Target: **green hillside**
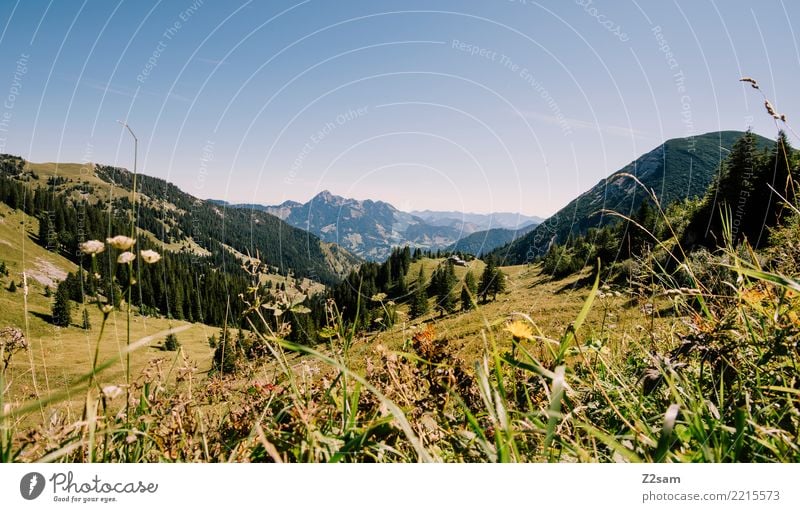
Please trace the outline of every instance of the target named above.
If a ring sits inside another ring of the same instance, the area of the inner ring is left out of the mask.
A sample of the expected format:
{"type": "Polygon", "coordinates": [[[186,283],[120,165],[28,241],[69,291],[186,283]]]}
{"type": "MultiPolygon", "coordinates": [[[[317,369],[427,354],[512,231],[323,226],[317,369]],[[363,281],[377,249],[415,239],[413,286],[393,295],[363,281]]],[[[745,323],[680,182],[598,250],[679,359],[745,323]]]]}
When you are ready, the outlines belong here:
{"type": "MultiPolygon", "coordinates": [[[[735,131],[710,132],[690,138],[671,139],[627,165],[572,201],[528,234],[503,247],[497,249],[494,253],[510,264],[528,262],[543,255],[553,242],[563,243],[569,236],[585,234],[590,227],[601,226],[620,218],[603,212],[612,211],[629,216],[637,211],[646,194],[639,184],[625,174],[634,175],[647,187],[653,190],[664,207],[680,199],[703,196],[717,173],[721,162],[727,155],[733,145],[745,132],[735,131]]],[[[764,148],[772,142],[768,139],[758,136],[758,144],[764,148]]]]}
{"type": "Polygon", "coordinates": [[[504,228],[493,228],[488,230],[476,232],[466,236],[447,248],[448,251],[468,253],[469,254],[478,255],[490,252],[499,247],[501,247],[535,229],[536,224],[516,230],[504,228]]]}

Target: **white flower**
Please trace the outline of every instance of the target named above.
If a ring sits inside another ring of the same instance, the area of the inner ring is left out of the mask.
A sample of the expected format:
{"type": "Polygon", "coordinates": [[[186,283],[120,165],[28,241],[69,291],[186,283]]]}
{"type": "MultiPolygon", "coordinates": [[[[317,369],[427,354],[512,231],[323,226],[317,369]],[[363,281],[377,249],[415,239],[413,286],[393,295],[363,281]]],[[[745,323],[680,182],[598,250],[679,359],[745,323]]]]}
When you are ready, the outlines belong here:
{"type": "Polygon", "coordinates": [[[136,240],[122,235],[118,235],[112,238],[107,238],[107,243],[113,247],[119,250],[127,251],[135,244],[136,240]]]}
{"type": "Polygon", "coordinates": [[[155,251],[151,250],[140,250],[140,255],[146,263],[150,264],[158,262],[161,258],[160,254],[155,251]]]}
{"type": "Polygon", "coordinates": [[[117,263],[122,264],[127,264],[132,262],[136,257],[132,252],[128,251],[122,253],[118,255],[117,263]]]}
{"type": "Polygon", "coordinates": [[[101,242],[97,240],[90,240],[80,244],[80,248],[83,253],[89,255],[95,256],[97,254],[102,253],[105,249],[105,245],[101,242]]]}
{"type": "Polygon", "coordinates": [[[102,392],[105,397],[109,399],[114,399],[122,393],[122,389],[118,386],[114,385],[110,385],[102,388],[102,392]]]}

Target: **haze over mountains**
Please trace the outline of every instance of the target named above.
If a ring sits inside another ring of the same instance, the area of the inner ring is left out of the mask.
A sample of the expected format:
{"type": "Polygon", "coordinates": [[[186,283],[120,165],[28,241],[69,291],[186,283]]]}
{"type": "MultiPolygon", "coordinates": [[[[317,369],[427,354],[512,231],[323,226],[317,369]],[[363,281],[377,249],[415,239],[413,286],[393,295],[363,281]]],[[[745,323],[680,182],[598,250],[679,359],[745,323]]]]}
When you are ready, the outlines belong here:
{"type": "MultiPolygon", "coordinates": [[[[393,247],[408,245],[425,249],[436,250],[450,248],[464,237],[499,228],[511,232],[527,228],[538,223],[540,218],[505,212],[488,214],[466,213],[450,211],[428,211],[404,212],[384,201],[362,200],[340,197],[326,190],[319,193],[306,203],[287,201],[279,205],[269,206],[249,204],[227,205],[233,208],[247,208],[269,213],[295,227],[306,230],[327,242],[338,244],[350,252],[368,260],[382,261],[388,257],[393,247]]],[[[496,237],[477,237],[491,242],[496,237]]],[[[500,244],[510,241],[509,237],[502,237],[500,244]]],[[[490,251],[499,244],[484,247],[490,251]]]]}

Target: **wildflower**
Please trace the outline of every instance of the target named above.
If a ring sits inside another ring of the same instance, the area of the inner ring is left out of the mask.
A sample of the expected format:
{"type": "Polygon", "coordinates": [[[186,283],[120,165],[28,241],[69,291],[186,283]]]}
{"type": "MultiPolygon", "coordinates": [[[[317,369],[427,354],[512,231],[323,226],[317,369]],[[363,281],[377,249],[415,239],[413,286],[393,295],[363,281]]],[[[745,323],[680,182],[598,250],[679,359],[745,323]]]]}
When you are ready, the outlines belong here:
{"type": "Polygon", "coordinates": [[[118,386],[114,385],[110,385],[102,388],[102,392],[105,397],[112,400],[121,394],[122,394],[122,389],[118,386]]]}
{"type": "Polygon", "coordinates": [[[510,333],[515,339],[519,340],[524,339],[531,340],[534,338],[532,329],[531,325],[527,322],[520,320],[516,320],[507,324],[504,330],[510,333]]]}
{"type": "Polygon", "coordinates": [[[101,310],[104,314],[108,314],[112,312],[113,310],[113,305],[107,304],[106,304],[102,306],[101,310]]]}
{"type": "Polygon", "coordinates": [[[160,254],[155,251],[151,250],[140,250],[140,255],[146,263],[150,264],[158,262],[161,258],[160,254]]]}
{"type": "Polygon", "coordinates": [[[127,251],[135,244],[136,240],[122,235],[118,235],[112,238],[107,238],[107,243],[118,250],[127,251]]]}
{"type": "Polygon", "coordinates": [[[122,253],[118,256],[117,261],[120,264],[127,264],[132,262],[136,257],[132,252],[128,251],[122,253]]]}
{"type": "Polygon", "coordinates": [[[85,254],[93,256],[97,254],[101,253],[106,249],[103,243],[97,240],[90,240],[80,244],[80,250],[85,254]]]}

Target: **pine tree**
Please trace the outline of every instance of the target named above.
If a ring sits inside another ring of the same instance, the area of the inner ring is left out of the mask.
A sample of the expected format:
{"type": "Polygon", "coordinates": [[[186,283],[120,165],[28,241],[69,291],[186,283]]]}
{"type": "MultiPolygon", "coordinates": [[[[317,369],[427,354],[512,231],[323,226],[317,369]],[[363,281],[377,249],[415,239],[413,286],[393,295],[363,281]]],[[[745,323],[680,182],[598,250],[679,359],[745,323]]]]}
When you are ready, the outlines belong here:
{"type": "Polygon", "coordinates": [[[7,289],[8,291],[12,293],[16,292],[17,287],[15,283],[12,279],[7,289]]]}
{"type": "Polygon", "coordinates": [[[752,244],[759,247],[767,242],[767,228],[776,226],[786,206],[784,198],[792,205],[794,201],[794,186],[791,170],[791,159],[792,149],[785,133],[781,131],[772,150],[762,164],[762,168],[758,180],[754,185],[754,189],[751,198],[750,217],[754,223],[750,227],[749,238],[752,244]]]}
{"type": "Polygon", "coordinates": [[[437,298],[436,303],[437,308],[442,316],[446,313],[454,313],[456,305],[456,300],[453,294],[453,288],[457,280],[455,274],[454,267],[452,262],[448,262],[436,269],[438,274],[435,293],[437,298]]]}
{"type": "Polygon", "coordinates": [[[752,238],[752,233],[760,231],[763,221],[753,210],[764,198],[755,198],[756,183],[760,181],[763,166],[758,156],[756,137],[749,131],[733,144],[728,156],[722,164],[719,175],[715,180],[714,185],[710,187],[700,206],[691,219],[683,236],[683,245],[690,246],[697,243],[710,247],[723,244],[723,212],[730,216],[732,241],[735,245],[744,237],[752,238]]]}
{"type": "Polygon", "coordinates": [[[395,289],[395,297],[400,298],[405,297],[408,293],[408,287],[406,283],[405,274],[401,274],[398,278],[397,283],[395,289]]]}
{"type": "Polygon", "coordinates": [[[462,309],[466,311],[471,309],[475,306],[474,299],[478,289],[474,274],[469,270],[465,276],[461,292],[461,299],[462,309]]]}
{"type": "Polygon", "coordinates": [[[87,330],[91,329],[90,317],[88,311],[85,307],[82,311],[82,321],[81,325],[82,329],[87,330]]]}
{"type": "Polygon", "coordinates": [[[504,292],[506,288],[505,280],[505,276],[496,265],[494,258],[489,256],[486,261],[486,266],[481,277],[478,294],[485,303],[490,295],[492,295],[492,300],[496,300],[497,295],[504,292]]]}
{"type": "Polygon", "coordinates": [[[70,326],[71,320],[71,312],[67,287],[62,281],[58,286],[56,291],[55,298],[52,309],[52,321],[54,325],[64,327],[70,326]]]}
{"type": "Polygon", "coordinates": [[[492,256],[488,256],[485,262],[485,266],[480,281],[478,289],[478,294],[483,302],[486,302],[488,296],[492,291],[492,283],[496,269],[494,259],[492,256]]]}
{"type": "Polygon", "coordinates": [[[429,311],[429,307],[423,268],[421,267],[417,278],[416,287],[410,308],[410,316],[413,318],[417,318],[424,315],[429,311]]]}
{"type": "Polygon", "coordinates": [[[213,369],[221,373],[232,373],[237,369],[240,358],[240,352],[237,348],[235,342],[226,329],[220,330],[220,338],[217,344],[212,361],[213,369]]]}
{"type": "Polygon", "coordinates": [[[496,300],[497,295],[506,291],[506,279],[504,273],[500,269],[496,267],[495,269],[494,276],[491,286],[491,292],[493,296],[493,300],[496,300]]]}

